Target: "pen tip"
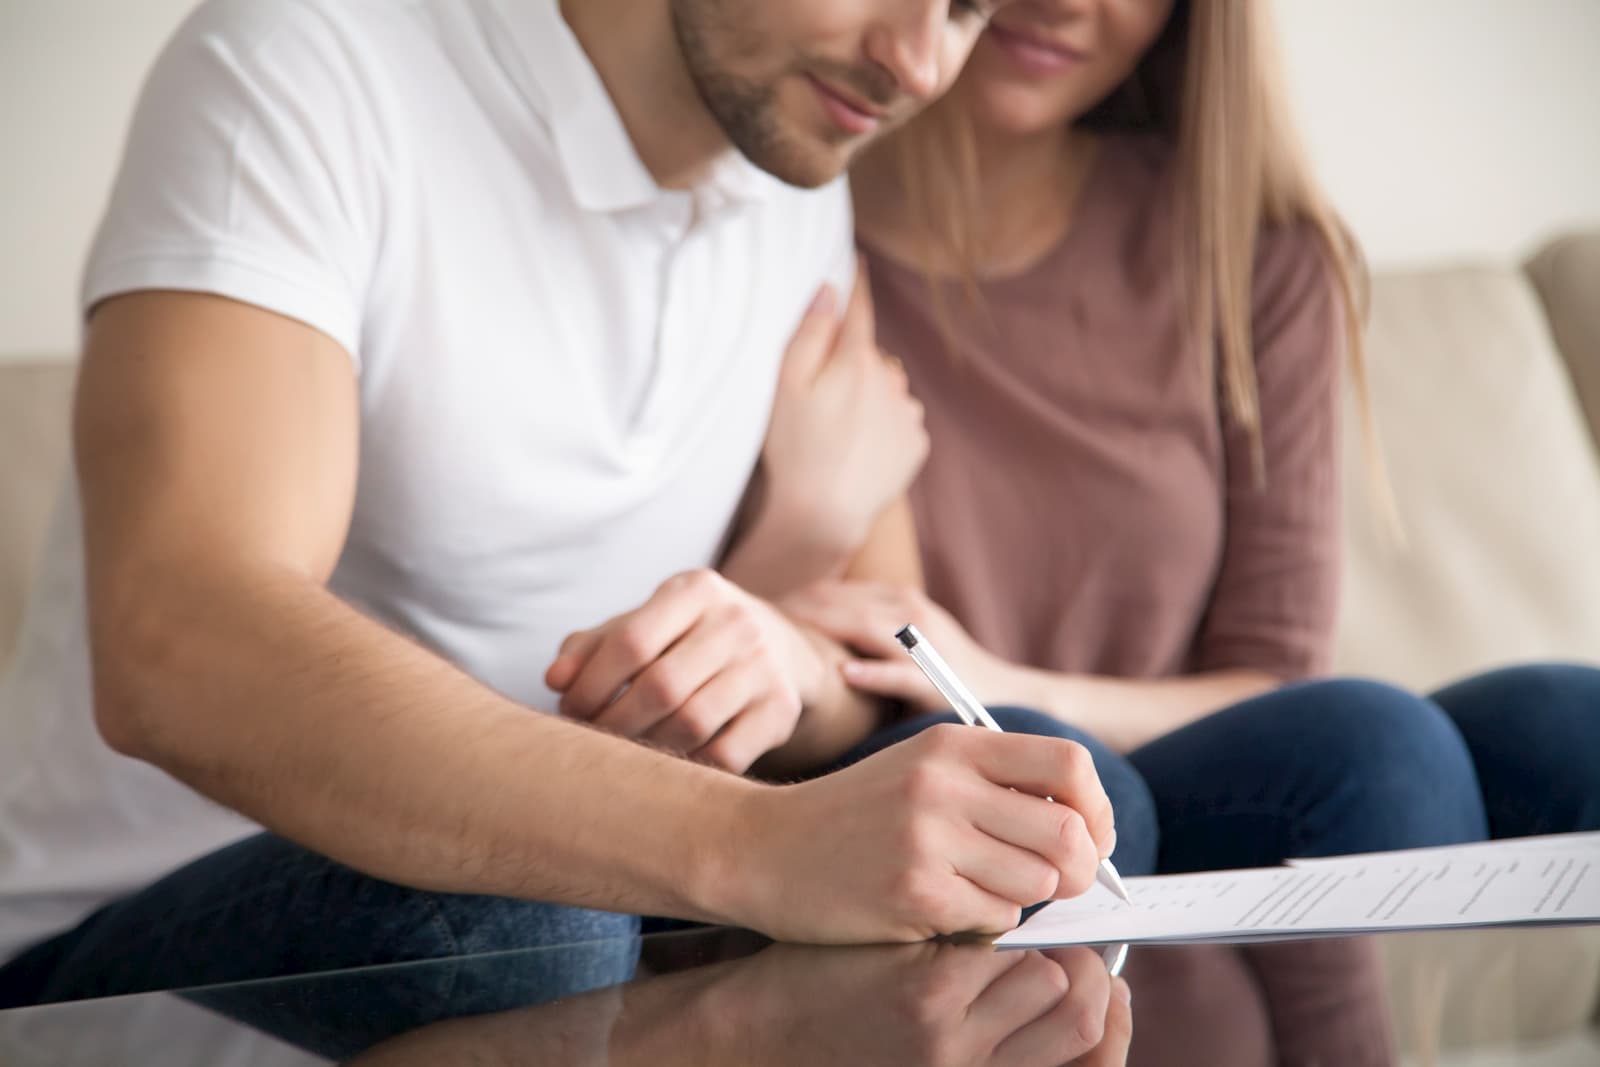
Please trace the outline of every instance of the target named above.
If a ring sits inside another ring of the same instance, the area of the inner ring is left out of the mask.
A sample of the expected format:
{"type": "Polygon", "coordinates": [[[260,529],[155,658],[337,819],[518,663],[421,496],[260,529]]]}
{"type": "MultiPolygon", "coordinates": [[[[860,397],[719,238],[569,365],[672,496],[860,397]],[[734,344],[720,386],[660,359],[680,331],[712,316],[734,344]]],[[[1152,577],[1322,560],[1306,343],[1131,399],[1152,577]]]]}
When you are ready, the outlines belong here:
{"type": "Polygon", "coordinates": [[[1124,903],[1132,904],[1131,896],[1115,867],[1108,857],[1100,862],[1099,876],[1098,880],[1124,903]]]}
{"type": "Polygon", "coordinates": [[[907,651],[913,648],[919,643],[920,635],[913,625],[907,624],[894,634],[897,640],[907,651]]]}

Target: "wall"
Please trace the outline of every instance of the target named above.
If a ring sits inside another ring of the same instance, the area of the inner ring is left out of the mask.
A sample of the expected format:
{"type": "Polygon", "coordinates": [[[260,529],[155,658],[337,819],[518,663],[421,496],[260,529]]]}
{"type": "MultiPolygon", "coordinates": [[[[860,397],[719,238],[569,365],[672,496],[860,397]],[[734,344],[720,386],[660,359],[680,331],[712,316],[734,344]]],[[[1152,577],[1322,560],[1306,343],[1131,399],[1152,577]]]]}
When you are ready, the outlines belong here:
{"type": "MultiPolygon", "coordinates": [[[[1581,222],[1600,224],[1600,0],[1274,0],[1285,37],[1287,68],[1313,160],[1378,266],[1453,258],[1518,258],[1553,229],[1581,222]]],[[[194,0],[0,0],[0,125],[6,150],[0,190],[0,357],[72,351],[76,344],[75,290],[81,261],[105,198],[137,86],[162,42],[194,0]]]]}
{"type": "Polygon", "coordinates": [[[1463,258],[1519,258],[1558,229],[1578,224],[1600,225],[1600,0],[1276,0],[1286,66],[1308,148],[1319,174],[1378,266],[1463,258]]]}
{"type": "Polygon", "coordinates": [[[107,194],[139,83],[165,40],[195,0],[0,0],[0,144],[4,144],[4,163],[0,167],[0,357],[69,352],[77,345],[76,289],[82,261],[107,194]]]}

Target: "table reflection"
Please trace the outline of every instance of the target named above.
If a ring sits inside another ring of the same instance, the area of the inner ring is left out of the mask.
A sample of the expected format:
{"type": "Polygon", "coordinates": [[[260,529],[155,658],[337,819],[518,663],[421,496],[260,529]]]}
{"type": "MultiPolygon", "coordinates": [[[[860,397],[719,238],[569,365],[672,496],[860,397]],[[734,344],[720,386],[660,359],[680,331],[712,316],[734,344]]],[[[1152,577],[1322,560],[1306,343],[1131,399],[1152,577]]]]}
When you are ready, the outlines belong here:
{"type": "Polygon", "coordinates": [[[712,931],[547,951],[519,952],[108,1001],[71,1004],[0,1016],[0,1061],[15,1065],[120,1062],[295,1067],[348,1060],[363,1066],[456,1063],[615,1065],[749,1063],[788,1065],[1020,1065],[1107,1067],[1127,1063],[1132,1010],[1114,991],[1099,952],[1084,948],[1036,952],[997,952],[985,944],[936,943],[850,948],[772,944],[736,931],[712,931]],[[637,961],[634,980],[593,986],[596,961],[637,961]]]}

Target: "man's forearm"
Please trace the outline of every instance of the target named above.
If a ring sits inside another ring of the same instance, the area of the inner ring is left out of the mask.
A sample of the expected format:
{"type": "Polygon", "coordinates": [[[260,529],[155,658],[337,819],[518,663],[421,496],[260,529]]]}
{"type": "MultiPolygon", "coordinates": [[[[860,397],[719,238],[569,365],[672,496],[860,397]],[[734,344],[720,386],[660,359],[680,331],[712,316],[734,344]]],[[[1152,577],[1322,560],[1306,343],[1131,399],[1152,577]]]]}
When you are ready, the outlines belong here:
{"type": "Polygon", "coordinates": [[[712,853],[721,818],[758,785],[514,704],[475,682],[432,654],[365,618],[303,575],[265,570],[251,574],[150,576],[136,613],[101,610],[94,633],[98,712],[109,740],[280,834],[377,877],[432,890],[505,895],[613,910],[726,921],[709,896],[723,879],[712,853]]]}

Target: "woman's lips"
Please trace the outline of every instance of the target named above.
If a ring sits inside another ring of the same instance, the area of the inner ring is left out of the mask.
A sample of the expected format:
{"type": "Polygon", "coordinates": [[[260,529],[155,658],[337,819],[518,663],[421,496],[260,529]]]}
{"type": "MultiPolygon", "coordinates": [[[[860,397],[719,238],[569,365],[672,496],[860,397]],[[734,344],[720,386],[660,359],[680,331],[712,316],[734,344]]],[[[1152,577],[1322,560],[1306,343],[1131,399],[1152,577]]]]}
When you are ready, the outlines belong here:
{"type": "Polygon", "coordinates": [[[991,23],[987,31],[994,42],[1023,70],[1034,75],[1045,76],[1062,73],[1084,58],[1081,53],[1067,46],[1051,42],[1014,30],[1008,29],[996,23],[991,23]]]}

